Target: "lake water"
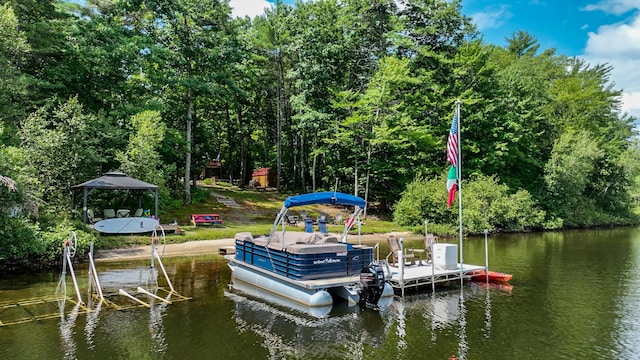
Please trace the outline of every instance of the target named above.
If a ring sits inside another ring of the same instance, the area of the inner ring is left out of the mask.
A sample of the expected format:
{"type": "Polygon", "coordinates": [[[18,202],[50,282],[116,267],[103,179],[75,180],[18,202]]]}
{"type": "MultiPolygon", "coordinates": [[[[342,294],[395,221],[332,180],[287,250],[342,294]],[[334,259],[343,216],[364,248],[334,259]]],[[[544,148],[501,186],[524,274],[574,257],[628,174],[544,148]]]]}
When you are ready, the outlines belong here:
{"type": "MultiPolygon", "coordinates": [[[[640,359],[640,228],[489,236],[489,268],[513,274],[511,287],[457,282],[437,288],[434,294],[429,287],[397,299],[381,310],[350,310],[337,305],[329,316],[321,319],[229,292],[227,287],[230,271],[220,256],[163,259],[177,293],[193,299],[166,304],[156,300],[153,308],[137,307],[120,310],[104,306],[87,314],[68,301],[64,304],[37,301],[54,294],[60,277],[60,271],[20,275],[1,273],[0,287],[0,321],[6,322],[31,315],[53,314],[51,318],[0,327],[0,359],[186,359],[190,358],[243,359],[447,359],[454,354],[460,359],[640,359]],[[30,305],[26,299],[35,299],[35,305],[30,305]],[[20,307],[7,306],[20,302],[20,307]]],[[[147,260],[127,263],[98,263],[98,271],[105,283],[103,287],[132,286],[149,281],[149,264],[147,260]]],[[[465,263],[484,265],[484,238],[464,240],[465,263]]],[[[76,269],[83,299],[87,298],[87,266],[80,266],[76,269]]],[[[132,303],[122,296],[108,296],[112,302],[124,305],[132,303]]],[[[67,295],[75,299],[71,279],[67,276],[67,295]]],[[[160,286],[166,284],[160,276],[160,286]]]]}

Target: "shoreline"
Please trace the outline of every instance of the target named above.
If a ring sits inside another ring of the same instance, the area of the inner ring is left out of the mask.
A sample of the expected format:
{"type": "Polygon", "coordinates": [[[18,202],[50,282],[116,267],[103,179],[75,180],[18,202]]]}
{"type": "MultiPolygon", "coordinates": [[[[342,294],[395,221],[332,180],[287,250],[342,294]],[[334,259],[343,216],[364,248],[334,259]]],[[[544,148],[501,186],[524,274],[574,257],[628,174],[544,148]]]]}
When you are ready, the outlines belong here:
{"type": "MultiPolygon", "coordinates": [[[[163,257],[183,257],[205,255],[219,254],[219,249],[224,246],[234,246],[235,242],[233,238],[228,239],[206,240],[198,240],[175,244],[168,244],[164,245],[164,250],[163,257]]],[[[137,260],[149,258],[151,245],[145,245],[126,248],[121,248],[106,250],[96,250],[94,258],[95,262],[109,262],[137,260]]],[[[362,243],[369,244],[374,244],[377,242],[386,242],[387,237],[391,235],[398,237],[403,237],[408,240],[417,240],[422,238],[422,235],[414,234],[410,232],[392,232],[381,234],[369,234],[361,236],[362,243]]],[[[349,235],[350,242],[357,241],[357,236],[349,235]]],[[[159,254],[162,251],[163,245],[159,244],[157,246],[159,254]]]]}

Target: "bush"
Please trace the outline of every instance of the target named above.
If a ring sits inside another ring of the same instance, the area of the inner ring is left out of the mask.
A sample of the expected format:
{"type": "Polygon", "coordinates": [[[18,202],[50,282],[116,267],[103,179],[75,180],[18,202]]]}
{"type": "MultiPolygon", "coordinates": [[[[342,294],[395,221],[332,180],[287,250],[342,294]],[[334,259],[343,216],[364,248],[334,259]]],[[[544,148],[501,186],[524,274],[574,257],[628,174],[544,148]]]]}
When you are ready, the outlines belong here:
{"type": "Polygon", "coordinates": [[[45,248],[41,232],[37,225],[31,223],[25,219],[17,217],[11,217],[0,215],[0,263],[6,263],[10,264],[23,261],[27,258],[43,253],[45,248]]]}
{"type": "Polygon", "coordinates": [[[69,238],[71,233],[75,232],[78,240],[76,250],[77,257],[84,257],[88,252],[90,243],[95,240],[95,235],[87,231],[83,224],[64,219],[55,225],[42,230],[38,223],[33,223],[24,218],[14,217],[1,217],[0,223],[0,267],[15,267],[40,268],[59,263],[62,258],[64,242],[69,238]]]}
{"type": "Polygon", "coordinates": [[[479,176],[466,183],[463,202],[463,223],[470,233],[481,233],[486,229],[490,231],[519,231],[542,227],[546,215],[544,211],[538,208],[536,201],[526,190],[519,190],[513,194],[509,194],[509,188],[503,184],[499,184],[497,179],[492,176],[479,176]]]}
{"type": "Polygon", "coordinates": [[[445,177],[428,180],[422,177],[418,177],[410,183],[402,194],[400,199],[395,205],[393,216],[396,223],[405,227],[423,226],[425,219],[432,223],[453,223],[457,216],[457,209],[446,209],[447,195],[445,177]]]}
{"type": "Polygon", "coordinates": [[[93,232],[89,232],[85,226],[79,222],[73,222],[65,218],[57,224],[50,227],[42,233],[45,248],[42,254],[40,254],[41,258],[48,263],[53,262],[57,262],[62,256],[63,250],[63,246],[66,240],[73,240],[72,233],[75,233],[78,242],[70,244],[76,247],[75,252],[79,257],[83,257],[88,253],[91,242],[96,240],[96,236],[93,232]]]}
{"type": "MultiPolygon", "coordinates": [[[[490,231],[520,231],[558,224],[552,222],[545,224],[545,212],[538,207],[534,198],[525,190],[520,190],[513,194],[509,194],[509,188],[503,184],[499,184],[495,177],[479,176],[463,183],[463,229],[465,233],[480,234],[486,229],[490,231]]],[[[449,234],[457,232],[458,209],[457,200],[451,208],[447,209],[446,204],[447,192],[445,186],[446,182],[444,178],[427,180],[419,176],[409,185],[396,205],[394,213],[394,221],[401,225],[424,231],[424,220],[428,219],[430,223],[434,223],[430,230],[439,234],[449,234]]]]}

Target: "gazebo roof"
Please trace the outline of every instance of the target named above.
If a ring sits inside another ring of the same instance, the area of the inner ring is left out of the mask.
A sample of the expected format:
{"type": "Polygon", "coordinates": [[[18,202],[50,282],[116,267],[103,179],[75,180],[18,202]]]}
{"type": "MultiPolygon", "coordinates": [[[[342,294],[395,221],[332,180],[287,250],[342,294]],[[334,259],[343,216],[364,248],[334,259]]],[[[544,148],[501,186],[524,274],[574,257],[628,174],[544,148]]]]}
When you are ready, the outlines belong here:
{"type": "Polygon", "coordinates": [[[132,178],[121,172],[109,172],[98,178],[73,186],[74,189],[121,189],[144,190],[157,190],[158,186],[136,179],[132,178]]]}

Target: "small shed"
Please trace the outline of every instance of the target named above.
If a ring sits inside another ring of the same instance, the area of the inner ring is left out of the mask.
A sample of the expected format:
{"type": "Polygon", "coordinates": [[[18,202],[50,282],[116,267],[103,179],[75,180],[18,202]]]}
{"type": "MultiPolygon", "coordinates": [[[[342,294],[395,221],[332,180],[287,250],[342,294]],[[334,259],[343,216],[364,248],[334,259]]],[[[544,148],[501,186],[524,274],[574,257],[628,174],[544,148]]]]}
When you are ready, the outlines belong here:
{"type": "Polygon", "coordinates": [[[252,174],[252,180],[255,186],[262,187],[274,187],[276,178],[275,179],[276,174],[274,173],[270,167],[265,167],[254,170],[252,174]]]}
{"type": "Polygon", "coordinates": [[[121,172],[107,172],[102,177],[94,179],[72,187],[74,191],[72,203],[75,204],[75,199],[76,191],[81,190],[83,198],[83,204],[82,219],[83,223],[87,224],[87,207],[88,197],[91,192],[96,189],[119,190],[135,190],[139,191],[139,206],[141,206],[142,198],[142,192],[149,191],[154,194],[155,206],[155,216],[158,217],[158,186],[136,179],[132,178],[121,172]]]}

